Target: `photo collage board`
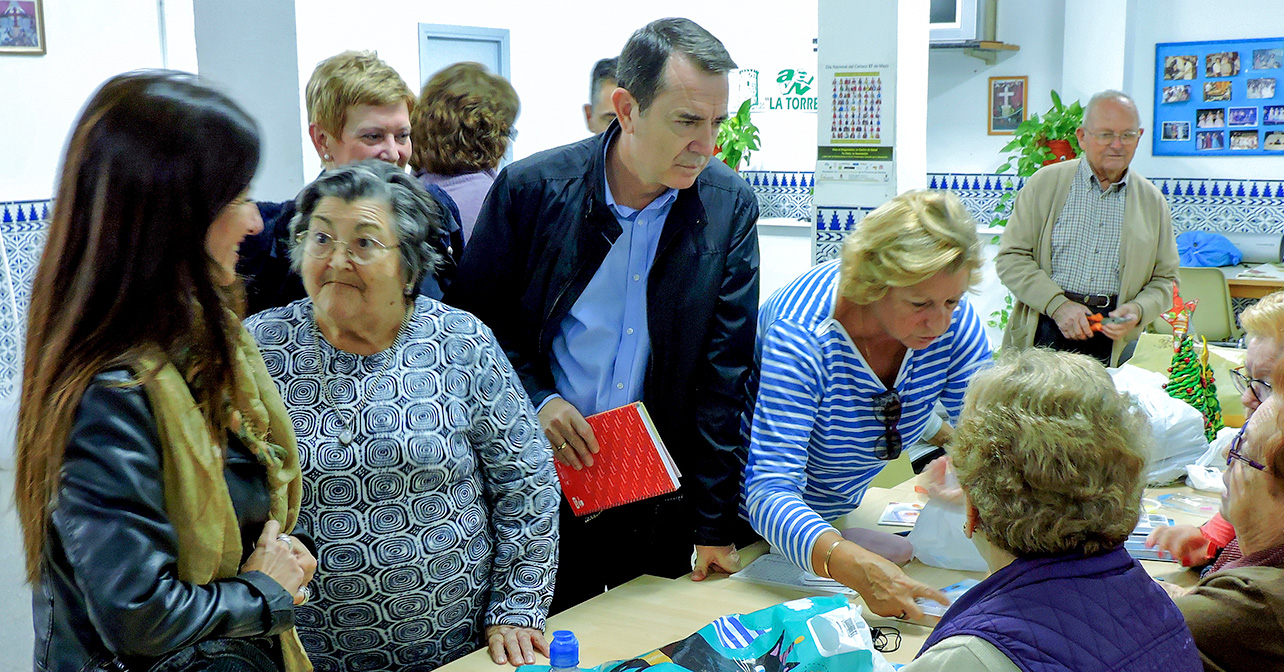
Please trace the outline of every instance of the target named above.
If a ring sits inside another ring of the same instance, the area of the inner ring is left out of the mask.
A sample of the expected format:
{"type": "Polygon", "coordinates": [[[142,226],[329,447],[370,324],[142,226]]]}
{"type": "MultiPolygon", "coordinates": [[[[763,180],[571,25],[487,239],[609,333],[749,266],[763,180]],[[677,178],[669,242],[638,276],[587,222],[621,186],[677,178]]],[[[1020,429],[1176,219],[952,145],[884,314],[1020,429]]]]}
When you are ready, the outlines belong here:
{"type": "Polygon", "coordinates": [[[1152,136],[1152,154],[1158,155],[1213,156],[1284,155],[1284,80],[1284,42],[1283,38],[1172,43],[1156,44],[1156,67],[1154,127],[1146,132],[1152,136]]]}

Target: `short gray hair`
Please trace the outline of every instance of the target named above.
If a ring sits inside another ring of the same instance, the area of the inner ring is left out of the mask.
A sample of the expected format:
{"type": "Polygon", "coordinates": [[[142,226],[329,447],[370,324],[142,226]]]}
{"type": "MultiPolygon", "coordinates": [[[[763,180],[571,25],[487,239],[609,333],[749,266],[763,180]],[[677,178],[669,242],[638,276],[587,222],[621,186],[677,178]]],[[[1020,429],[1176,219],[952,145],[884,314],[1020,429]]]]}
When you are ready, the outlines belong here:
{"type": "Polygon", "coordinates": [[[627,90],[637,102],[639,111],[645,111],[665,86],[665,68],[670,57],[675,54],[682,54],[698,69],[710,75],[722,75],[737,67],[720,41],[706,30],[694,22],[684,18],[667,18],[654,21],[634,33],[627,42],[618,59],[615,72],[617,85],[627,90]]]}
{"type": "Polygon", "coordinates": [[[290,252],[292,267],[296,272],[300,270],[304,253],[301,234],[306,231],[316,206],[322,198],[329,196],[348,202],[364,198],[379,200],[388,203],[406,282],[412,282],[416,290],[425,277],[440,266],[442,258],[431,242],[443,236],[445,215],[440,203],[427,192],[417,180],[395,165],[377,160],[366,160],[327,171],[301,191],[296,200],[296,213],[290,223],[291,244],[290,252]]]}
{"type": "Polygon", "coordinates": [[[1125,102],[1130,106],[1137,121],[1137,126],[1140,127],[1141,122],[1137,106],[1133,98],[1127,94],[1117,90],[1109,89],[1097,93],[1092,96],[1084,108],[1083,120],[1081,126],[1086,129],[1092,114],[1100,104],[1109,101],[1120,101],[1125,102]]]}

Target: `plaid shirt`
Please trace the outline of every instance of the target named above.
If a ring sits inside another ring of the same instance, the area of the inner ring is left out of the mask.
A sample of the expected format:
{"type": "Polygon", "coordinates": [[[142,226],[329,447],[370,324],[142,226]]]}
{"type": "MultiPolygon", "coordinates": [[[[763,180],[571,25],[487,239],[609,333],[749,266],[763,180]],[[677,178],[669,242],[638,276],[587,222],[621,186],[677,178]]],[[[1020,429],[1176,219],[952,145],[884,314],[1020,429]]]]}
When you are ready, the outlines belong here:
{"type": "Polygon", "coordinates": [[[1120,240],[1125,208],[1127,174],[1104,191],[1084,159],[1078,168],[1064,207],[1052,232],[1051,277],[1063,290],[1083,294],[1118,295],[1120,286],[1120,240]]]}

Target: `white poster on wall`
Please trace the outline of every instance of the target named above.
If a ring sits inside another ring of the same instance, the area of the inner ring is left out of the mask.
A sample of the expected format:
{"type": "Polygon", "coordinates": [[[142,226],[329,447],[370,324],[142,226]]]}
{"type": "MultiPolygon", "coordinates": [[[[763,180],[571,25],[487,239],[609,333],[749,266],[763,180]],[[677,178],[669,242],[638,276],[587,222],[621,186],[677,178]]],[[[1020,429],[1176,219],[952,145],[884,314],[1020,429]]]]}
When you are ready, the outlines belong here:
{"type": "Polygon", "coordinates": [[[871,0],[857,4],[840,0],[821,0],[819,7],[818,72],[818,126],[815,201],[818,207],[875,208],[896,193],[895,176],[895,95],[897,80],[897,29],[898,13],[896,0],[871,0]],[[859,26],[863,39],[850,39],[853,26],[859,26]]]}

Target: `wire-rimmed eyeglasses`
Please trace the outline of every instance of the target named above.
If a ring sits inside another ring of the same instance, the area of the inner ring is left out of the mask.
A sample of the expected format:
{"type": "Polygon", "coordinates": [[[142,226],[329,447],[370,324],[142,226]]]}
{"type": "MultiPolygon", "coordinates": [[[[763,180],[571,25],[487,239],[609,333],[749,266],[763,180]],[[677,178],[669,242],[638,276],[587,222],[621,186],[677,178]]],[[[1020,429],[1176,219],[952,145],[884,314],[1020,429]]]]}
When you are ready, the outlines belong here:
{"type": "Polygon", "coordinates": [[[392,249],[377,239],[367,236],[359,236],[351,241],[340,240],[328,233],[322,231],[311,230],[300,232],[295,239],[302,243],[305,254],[317,259],[328,259],[333,255],[336,248],[341,245],[346,251],[347,256],[356,264],[363,265],[372,263],[386,256],[392,249]]]}

